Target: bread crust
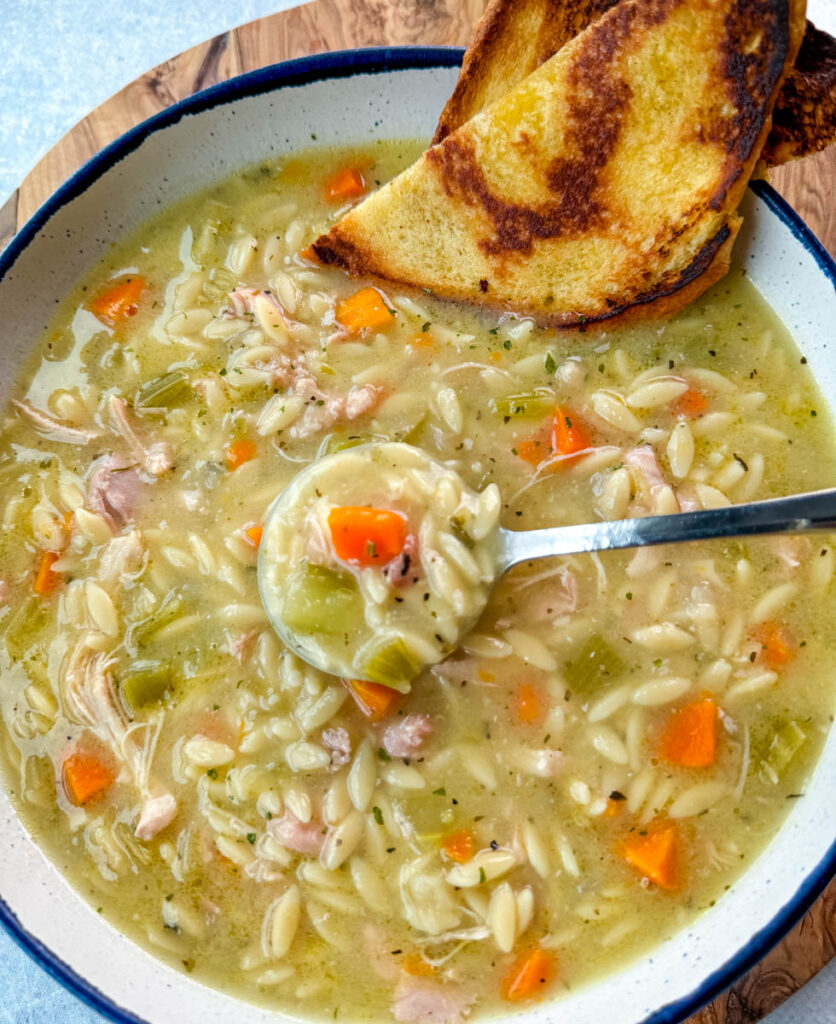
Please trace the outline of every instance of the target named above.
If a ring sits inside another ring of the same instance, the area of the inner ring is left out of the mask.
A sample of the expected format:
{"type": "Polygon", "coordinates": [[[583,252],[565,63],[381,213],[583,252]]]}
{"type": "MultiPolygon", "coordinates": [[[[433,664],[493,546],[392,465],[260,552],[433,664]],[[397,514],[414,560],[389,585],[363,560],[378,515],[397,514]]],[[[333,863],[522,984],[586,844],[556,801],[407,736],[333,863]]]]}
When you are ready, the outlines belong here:
{"type": "MultiPolygon", "coordinates": [[[[417,164],[361,204],[312,246],[319,260],[359,276],[370,276],[428,289],[442,296],[535,317],[542,323],[561,328],[674,315],[726,272],[740,221],[735,212],[771,128],[771,108],[787,68],[794,62],[804,29],[803,3],[785,0],[621,0],[530,77],[424,154],[417,164]],[[668,103],[672,117],[660,124],[653,103],[668,103]]],[[[483,28],[487,35],[500,31],[494,19],[483,28]]]]}
{"type": "MultiPolygon", "coordinates": [[[[435,145],[546,61],[567,42],[607,12],[619,0],[492,0],[477,24],[455,88],[440,117],[433,140],[435,145]]],[[[822,150],[836,140],[836,40],[808,22],[797,61],[787,75],[775,102],[774,124],[763,147],[762,158],[766,166],[775,166],[822,150]]]]}

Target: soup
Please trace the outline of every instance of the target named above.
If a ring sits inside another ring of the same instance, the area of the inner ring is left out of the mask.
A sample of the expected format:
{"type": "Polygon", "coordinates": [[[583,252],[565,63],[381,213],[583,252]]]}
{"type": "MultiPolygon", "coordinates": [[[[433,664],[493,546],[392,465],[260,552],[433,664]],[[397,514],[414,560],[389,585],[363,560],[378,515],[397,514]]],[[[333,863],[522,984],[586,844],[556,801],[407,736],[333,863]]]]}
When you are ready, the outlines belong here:
{"type": "MultiPolygon", "coordinates": [[[[828,655],[834,644],[833,551],[827,543],[798,538],[748,540],[539,561],[505,575],[462,647],[397,691],[375,682],[324,675],[281,647],[258,598],[256,563],[265,512],[278,493],[318,456],[363,442],[406,441],[449,468],[475,493],[499,490],[501,525],[518,529],[710,507],[830,485],[834,480],[833,427],[802,356],[738,269],[671,323],[563,333],[347,278],[307,261],[304,248],[339,215],[348,195],[392,176],[420,152],[418,143],[386,143],[355,150],[314,150],[254,168],[169,211],[121,246],[66,299],[20,382],[0,435],[0,486],[3,503],[0,663],[5,777],[24,822],[72,883],[111,922],[171,964],[243,997],[310,1018],[452,1022],[565,992],[595,979],[667,938],[716,901],[758,854],[803,791],[833,714],[828,655]]],[[[372,464],[350,499],[358,508],[375,502],[372,464]]],[[[410,569],[428,577],[420,540],[410,569]]]]}

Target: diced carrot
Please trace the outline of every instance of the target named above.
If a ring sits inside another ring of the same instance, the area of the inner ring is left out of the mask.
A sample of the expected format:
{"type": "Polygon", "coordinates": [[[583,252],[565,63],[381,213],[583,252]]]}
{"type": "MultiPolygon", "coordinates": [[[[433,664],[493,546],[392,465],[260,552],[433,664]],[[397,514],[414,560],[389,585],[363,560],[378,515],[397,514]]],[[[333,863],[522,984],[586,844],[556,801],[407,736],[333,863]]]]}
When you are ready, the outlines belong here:
{"type": "Polygon", "coordinates": [[[490,352],[490,357],[491,361],[496,362],[500,362],[502,357],[501,353],[497,351],[490,352]]]}
{"type": "Polygon", "coordinates": [[[558,407],[542,431],[533,438],[519,442],[515,448],[520,458],[532,465],[537,466],[557,456],[564,456],[556,460],[548,467],[552,471],[558,471],[575,461],[572,456],[580,454],[592,445],[587,429],[576,415],[558,407]]]}
{"type": "Polygon", "coordinates": [[[531,683],[522,683],[517,688],[514,695],[514,716],[519,723],[529,725],[536,724],[544,717],[548,709],[548,698],[542,689],[531,683]]]}
{"type": "Polygon", "coordinates": [[[495,674],[491,672],[484,669],[479,669],[477,673],[479,679],[484,682],[494,682],[496,678],[495,674]]]}
{"type": "Polygon", "coordinates": [[[701,392],[693,388],[689,388],[673,403],[672,410],[675,415],[690,418],[694,418],[698,417],[704,413],[707,407],[707,400],[701,392]]]}
{"type": "Polygon", "coordinates": [[[393,315],[380,292],[371,287],[366,287],[338,303],[336,310],[336,321],[353,335],[365,330],[382,330],[393,324],[393,315]]]}
{"type": "Polygon", "coordinates": [[[467,829],[459,829],[443,838],[441,845],[442,849],[448,858],[459,863],[464,863],[473,857],[475,842],[473,833],[467,829]]]}
{"type": "Polygon", "coordinates": [[[590,447],[591,443],[587,430],[577,416],[568,411],[564,411],[558,406],[555,411],[552,430],[552,442],[555,453],[562,455],[571,455],[579,453],[590,447]]]}
{"type": "Polygon", "coordinates": [[[227,468],[232,471],[254,458],[256,453],[256,446],[253,441],[245,438],[240,438],[230,444],[226,451],[225,457],[227,468]]]}
{"type": "Polygon", "coordinates": [[[90,309],[98,319],[109,326],[114,327],[138,313],[140,298],[146,286],[145,279],[138,275],[133,275],[122,280],[109,288],[90,302],[90,309]]]}
{"type": "Polygon", "coordinates": [[[605,817],[613,817],[617,816],[621,809],[621,803],[624,801],[616,800],[611,797],[607,799],[607,805],[603,815],[605,817]]]}
{"type": "Polygon", "coordinates": [[[251,546],[257,549],[260,545],[264,529],[263,524],[254,524],[244,530],[244,538],[251,546]]]}
{"type": "Polygon", "coordinates": [[[385,565],[402,552],[407,537],[408,529],[406,520],[397,512],[360,506],[338,506],[331,509],[327,517],[335,552],[342,561],[356,562],[362,566],[385,565]]]}
{"type": "Polygon", "coordinates": [[[346,686],[353,697],[363,715],[372,722],[376,722],[385,718],[395,709],[399,696],[398,691],[382,684],[361,680],[344,680],[346,686]]]}
{"type": "Polygon", "coordinates": [[[299,257],[308,262],[319,265],[319,260],[315,251],[314,250],[311,244],[299,252],[299,257]]]}
{"type": "Polygon", "coordinates": [[[779,624],[773,621],[765,621],[756,626],[752,633],[754,638],[762,647],[762,658],[773,668],[779,668],[787,664],[791,659],[794,652],[792,643],[785,629],[779,624]]]}
{"type": "Polygon", "coordinates": [[[414,977],[432,977],[436,972],[436,968],[419,955],[411,954],[406,956],[400,961],[400,965],[405,972],[414,977]]]}
{"type": "Polygon", "coordinates": [[[53,592],[61,582],[62,578],[60,574],[53,571],[52,567],[59,557],[59,553],[52,551],[43,551],[33,582],[33,592],[44,597],[53,592]]]}
{"type": "Polygon", "coordinates": [[[434,337],[428,332],[422,332],[413,336],[410,343],[413,347],[424,348],[436,348],[436,343],[434,337]]]}
{"type": "Polygon", "coordinates": [[[500,988],[502,998],[511,1002],[527,1000],[538,996],[543,993],[556,977],[558,964],[556,955],[552,952],[541,948],[535,948],[523,952],[516,960],[502,980],[500,988]]]}
{"type": "Polygon", "coordinates": [[[671,713],[659,744],[659,756],[668,763],[688,767],[709,767],[714,764],[716,753],[717,709],[713,699],[703,699],[687,705],[671,713]]]}
{"type": "Polygon", "coordinates": [[[663,889],[674,890],[680,887],[681,881],[680,856],[680,843],[678,830],[674,822],[664,822],[632,834],[623,842],[622,853],[626,861],[642,875],[663,889]]]}
{"type": "Polygon", "coordinates": [[[365,194],[367,187],[361,171],[356,168],[344,168],[327,180],[324,186],[324,194],[327,201],[335,203],[359,197],[365,194]]]}
{"type": "Polygon", "coordinates": [[[80,750],[75,750],[62,763],[62,780],[65,792],[69,801],[76,806],[81,806],[98,796],[102,795],[111,785],[115,776],[109,767],[93,754],[80,750]]]}

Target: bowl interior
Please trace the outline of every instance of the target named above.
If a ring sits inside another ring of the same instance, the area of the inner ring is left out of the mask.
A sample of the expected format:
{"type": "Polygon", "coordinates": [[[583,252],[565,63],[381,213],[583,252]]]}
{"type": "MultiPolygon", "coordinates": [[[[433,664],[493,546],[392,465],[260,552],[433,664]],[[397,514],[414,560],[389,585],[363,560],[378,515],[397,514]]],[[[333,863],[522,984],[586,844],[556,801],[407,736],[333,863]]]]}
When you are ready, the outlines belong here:
{"type": "MultiPolygon", "coordinates": [[[[349,144],[385,137],[428,137],[456,78],[461,51],[404,49],[351,52],[304,59],[255,73],[205,92],[147,122],[96,157],[51,199],[0,257],[0,307],[4,328],[0,365],[0,398],[4,399],[21,363],[46,328],[57,300],[105,254],[112,240],[124,237],[159,209],[247,165],[313,144],[349,144]]],[[[632,965],[557,1004],[538,1005],[521,1013],[529,1021],[570,1020],[575,1024],[680,1021],[763,955],[823,888],[836,860],[832,798],[836,777],[836,737],[831,735],[805,798],[798,800],[776,839],[721,901],[684,931],[632,965]]],[[[241,1003],[166,968],[118,933],[79,898],[35,846],[15,816],[5,792],[0,792],[0,917],[44,966],[100,1010],[117,1020],[170,1021],[174,1011],[182,1021],[255,1023],[290,1019],[274,1012],[241,1003]]],[[[829,402],[836,398],[836,369],[828,343],[836,317],[836,268],[771,191],[760,188],[747,194],[737,258],[789,329],[807,357],[829,402]]]]}

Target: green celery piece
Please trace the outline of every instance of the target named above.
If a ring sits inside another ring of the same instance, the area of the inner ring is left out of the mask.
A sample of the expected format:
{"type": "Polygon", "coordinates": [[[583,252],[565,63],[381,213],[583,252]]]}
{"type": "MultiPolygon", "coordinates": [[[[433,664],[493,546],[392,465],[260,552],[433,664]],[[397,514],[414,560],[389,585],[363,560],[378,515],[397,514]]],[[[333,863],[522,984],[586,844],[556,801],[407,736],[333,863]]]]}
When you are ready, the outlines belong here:
{"type": "Polygon", "coordinates": [[[140,388],[136,404],[139,409],[160,408],[171,408],[180,404],[190,391],[188,379],[185,373],[178,369],[161,376],[152,379],[143,384],[140,388]]]}
{"type": "Polygon", "coordinates": [[[238,283],[237,278],[229,271],[223,267],[219,267],[212,271],[211,280],[205,282],[203,286],[203,291],[207,298],[215,302],[220,301],[228,296],[236,287],[238,283]]]}
{"type": "Polygon", "coordinates": [[[798,723],[794,719],[781,724],[773,735],[765,757],[761,760],[758,770],[758,777],[764,783],[774,785],[778,783],[789,764],[806,740],[806,735],[798,723]]]}
{"type": "Polygon", "coordinates": [[[489,403],[492,412],[502,418],[540,419],[554,411],[557,403],[555,395],[550,392],[532,392],[512,395],[499,398],[492,398],[489,403]]]}
{"type": "Polygon", "coordinates": [[[158,610],[146,620],[135,627],[133,631],[133,639],[136,644],[145,644],[160,630],[182,614],[185,604],[183,597],[177,591],[172,591],[166,596],[158,610]]]}
{"type": "Polygon", "coordinates": [[[192,259],[200,266],[204,268],[214,260],[218,248],[220,221],[209,220],[203,223],[200,232],[194,240],[192,246],[192,259]]]}
{"type": "Polygon", "coordinates": [[[343,433],[335,432],[328,435],[323,441],[317,454],[318,458],[322,456],[349,449],[367,443],[372,439],[368,436],[360,435],[350,435],[343,433]]]}
{"type": "Polygon", "coordinates": [[[122,695],[129,709],[135,713],[141,708],[149,704],[159,702],[172,682],[171,670],[169,664],[155,661],[138,661],[119,676],[119,684],[122,695]]]}
{"type": "Polygon", "coordinates": [[[307,563],[304,569],[289,579],[283,602],[282,618],[290,629],[303,634],[323,634],[352,633],[363,625],[362,597],[353,575],[324,566],[307,563]]]}
{"type": "Polygon", "coordinates": [[[46,623],[49,613],[49,606],[33,595],[29,595],[17,605],[5,621],[3,630],[5,645],[10,657],[19,661],[32,646],[36,636],[46,623]]]}
{"type": "Polygon", "coordinates": [[[608,643],[598,633],[588,638],[572,659],[563,665],[563,674],[574,693],[583,694],[594,692],[600,684],[612,679],[624,671],[624,664],[608,643]]]}
{"type": "Polygon", "coordinates": [[[362,674],[364,678],[389,687],[403,693],[409,692],[411,681],[425,665],[400,637],[374,649],[363,667],[362,674]]]}

